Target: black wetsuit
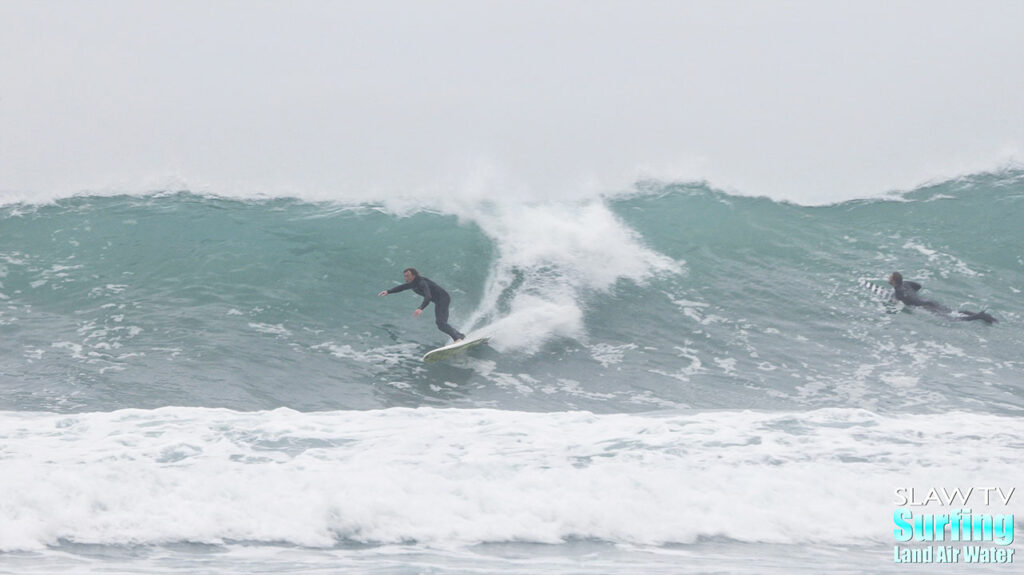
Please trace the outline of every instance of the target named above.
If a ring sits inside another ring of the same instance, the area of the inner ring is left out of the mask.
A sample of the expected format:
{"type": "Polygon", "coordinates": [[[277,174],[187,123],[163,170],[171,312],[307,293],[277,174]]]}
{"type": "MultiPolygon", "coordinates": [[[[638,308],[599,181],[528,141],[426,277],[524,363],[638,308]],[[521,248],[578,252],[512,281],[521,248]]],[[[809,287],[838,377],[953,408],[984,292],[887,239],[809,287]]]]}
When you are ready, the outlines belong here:
{"type": "Polygon", "coordinates": [[[420,276],[407,283],[387,290],[388,295],[411,289],[424,298],[418,309],[424,310],[432,301],[435,306],[435,318],[438,329],[450,336],[454,340],[464,339],[464,335],[448,324],[450,301],[450,295],[436,283],[426,277],[420,276]]]}
{"type": "MultiPolygon", "coordinates": [[[[894,287],[893,297],[908,306],[922,307],[937,314],[951,314],[952,310],[934,301],[922,299],[917,292],[923,288],[920,283],[909,281],[903,281],[894,287]]],[[[959,316],[953,318],[962,321],[982,320],[989,324],[997,322],[997,320],[984,311],[978,312],[959,311],[959,316]]]]}

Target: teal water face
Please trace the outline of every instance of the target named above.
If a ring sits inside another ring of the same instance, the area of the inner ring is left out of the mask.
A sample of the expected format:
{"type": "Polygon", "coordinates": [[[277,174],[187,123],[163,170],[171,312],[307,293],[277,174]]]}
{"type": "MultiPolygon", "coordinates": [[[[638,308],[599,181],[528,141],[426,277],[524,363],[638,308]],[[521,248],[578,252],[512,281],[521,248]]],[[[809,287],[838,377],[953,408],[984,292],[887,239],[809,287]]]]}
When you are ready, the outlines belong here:
{"type": "MultiPolygon", "coordinates": [[[[289,202],[245,203],[175,194],[155,197],[83,198],[32,208],[7,208],[3,219],[3,291],[7,296],[2,325],[9,340],[19,344],[8,348],[4,360],[12,407],[65,408],[99,409],[131,406],[186,405],[227,405],[244,409],[275,405],[299,407],[368,407],[374,404],[370,386],[350,385],[375,379],[380,363],[340,362],[324,349],[335,341],[358,350],[375,341],[378,348],[389,345],[399,310],[372,299],[378,290],[400,282],[403,262],[410,260],[417,229],[437,229],[431,240],[451,246],[461,262],[472,257],[465,252],[488,251],[487,241],[449,217],[421,214],[399,220],[367,209],[351,210],[289,202]],[[321,387],[347,387],[346,392],[321,398],[321,387]]],[[[482,278],[454,274],[453,281],[479,284],[482,278]]]]}
{"type": "Polygon", "coordinates": [[[983,175],[916,191],[899,198],[810,207],[725,195],[701,186],[649,186],[638,194],[575,205],[481,206],[448,211],[420,210],[396,215],[375,205],[344,206],[287,200],[233,201],[181,193],[136,197],[78,197],[43,206],[7,205],[0,213],[0,333],[8,344],[0,353],[1,409],[76,411],[171,405],[264,409],[280,407],[309,410],[435,405],[550,411],[632,412],[666,408],[802,408],[835,406],[930,412],[957,407],[999,413],[1024,408],[1020,369],[1020,290],[1024,288],[1023,245],[1014,223],[1024,203],[1020,174],[983,175]],[[429,314],[412,319],[419,298],[406,293],[378,299],[376,292],[401,283],[401,269],[412,265],[453,293],[452,323],[463,330],[493,330],[492,344],[458,360],[426,367],[419,358],[445,340],[429,314]],[[925,285],[927,296],[953,308],[988,309],[1001,323],[991,326],[960,322],[886,303],[857,284],[863,278],[881,285],[894,269],[925,285]]]}
{"type": "MultiPolygon", "coordinates": [[[[616,210],[661,252],[687,259],[687,275],[674,280],[672,298],[689,319],[680,351],[705,373],[689,381],[716,380],[707,393],[736,389],[739,382],[762,391],[765,403],[853,405],[882,410],[943,410],[970,405],[986,410],[1017,412],[1021,405],[1020,361],[1015,350],[1019,339],[1022,240],[1014,230],[1013,214],[1024,213],[1019,176],[986,176],[923,189],[892,200],[859,201],[824,207],[803,207],[758,199],[736,198],[699,188],[677,187],[657,195],[646,195],[623,202],[616,210]],[[888,289],[884,279],[896,269],[924,284],[927,296],[953,308],[976,310],[987,308],[1002,320],[995,326],[966,323],[884,302],[855,282],[860,277],[888,289]]],[[[658,337],[672,338],[672,330],[664,330],[658,337]]]]}

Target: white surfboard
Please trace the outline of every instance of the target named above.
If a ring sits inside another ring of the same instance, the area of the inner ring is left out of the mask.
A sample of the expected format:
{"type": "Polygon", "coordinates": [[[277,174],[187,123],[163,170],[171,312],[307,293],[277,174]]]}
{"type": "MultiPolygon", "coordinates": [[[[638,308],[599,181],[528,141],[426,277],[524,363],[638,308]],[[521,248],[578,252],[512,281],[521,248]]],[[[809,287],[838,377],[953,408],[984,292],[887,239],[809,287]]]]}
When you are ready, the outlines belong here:
{"type": "Polygon", "coordinates": [[[860,286],[870,291],[883,300],[890,301],[894,301],[893,290],[890,288],[884,288],[870,281],[869,281],[862,278],[858,280],[860,286]]]}
{"type": "Polygon", "coordinates": [[[482,337],[481,338],[469,339],[432,350],[423,356],[423,362],[430,363],[446,359],[487,342],[490,338],[482,337]]]}

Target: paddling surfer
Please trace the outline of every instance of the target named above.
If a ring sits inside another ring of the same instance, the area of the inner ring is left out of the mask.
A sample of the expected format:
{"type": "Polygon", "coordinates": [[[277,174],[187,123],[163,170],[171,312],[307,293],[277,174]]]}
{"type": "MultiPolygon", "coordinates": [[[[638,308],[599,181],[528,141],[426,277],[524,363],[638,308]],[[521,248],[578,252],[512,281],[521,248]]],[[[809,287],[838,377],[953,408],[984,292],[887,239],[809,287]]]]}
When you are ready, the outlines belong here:
{"type": "MultiPolygon", "coordinates": [[[[896,300],[901,301],[904,305],[921,307],[938,314],[951,314],[952,310],[934,301],[921,298],[918,293],[922,288],[921,284],[911,281],[904,281],[900,272],[893,272],[889,279],[889,284],[893,286],[894,291],[893,296],[896,300]]],[[[960,316],[954,316],[954,319],[964,321],[982,320],[989,324],[996,323],[996,319],[984,311],[976,312],[959,311],[960,316]]]]}
{"type": "Polygon", "coordinates": [[[411,289],[416,293],[423,297],[422,303],[414,312],[414,317],[419,317],[423,311],[430,303],[434,303],[436,325],[438,329],[450,336],[456,344],[462,342],[465,336],[448,324],[449,312],[451,297],[441,286],[429,279],[420,275],[416,268],[407,268],[402,272],[406,283],[387,290],[382,291],[377,295],[381,297],[411,289]]]}

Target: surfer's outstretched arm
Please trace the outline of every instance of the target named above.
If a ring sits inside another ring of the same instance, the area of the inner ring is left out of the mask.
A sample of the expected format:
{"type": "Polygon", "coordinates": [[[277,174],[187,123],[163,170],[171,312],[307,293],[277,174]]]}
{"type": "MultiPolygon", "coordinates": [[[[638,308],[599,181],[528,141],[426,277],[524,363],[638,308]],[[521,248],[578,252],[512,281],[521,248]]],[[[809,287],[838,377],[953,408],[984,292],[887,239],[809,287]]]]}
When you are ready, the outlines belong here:
{"type": "Polygon", "coordinates": [[[404,291],[412,288],[411,283],[406,283],[380,292],[378,295],[382,297],[387,295],[404,291]]]}

